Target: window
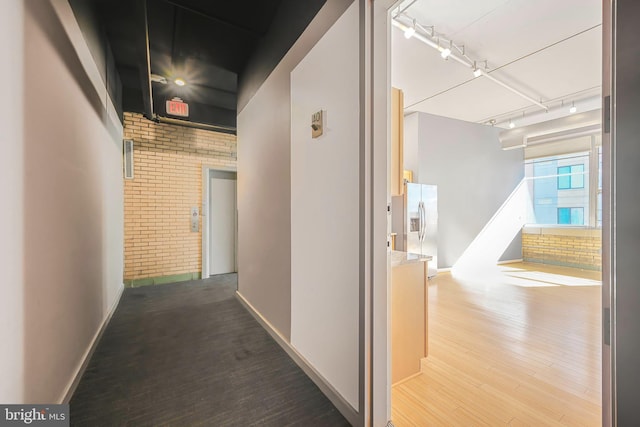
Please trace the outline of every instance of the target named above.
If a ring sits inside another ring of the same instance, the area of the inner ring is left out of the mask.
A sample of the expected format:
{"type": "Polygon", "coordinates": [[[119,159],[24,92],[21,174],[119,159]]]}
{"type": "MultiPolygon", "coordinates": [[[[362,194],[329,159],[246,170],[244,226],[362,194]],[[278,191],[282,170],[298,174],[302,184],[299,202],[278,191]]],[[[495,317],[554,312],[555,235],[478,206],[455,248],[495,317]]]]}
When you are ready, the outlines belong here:
{"type": "Polygon", "coordinates": [[[580,207],[563,207],[557,209],[557,223],[561,225],[584,225],[584,208],[580,207]]]}
{"type": "Polygon", "coordinates": [[[599,135],[591,135],[564,141],[555,141],[546,146],[539,145],[525,152],[525,180],[529,197],[527,202],[525,223],[529,225],[553,225],[569,227],[579,226],[602,227],[602,180],[601,176],[602,154],[599,135]]]}
{"type": "Polygon", "coordinates": [[[557,187],[559,190],[574,189],[579,189],[584,188],[584,164],[575,164],[577,165],[563,166],[557,168],[557,187]]]}

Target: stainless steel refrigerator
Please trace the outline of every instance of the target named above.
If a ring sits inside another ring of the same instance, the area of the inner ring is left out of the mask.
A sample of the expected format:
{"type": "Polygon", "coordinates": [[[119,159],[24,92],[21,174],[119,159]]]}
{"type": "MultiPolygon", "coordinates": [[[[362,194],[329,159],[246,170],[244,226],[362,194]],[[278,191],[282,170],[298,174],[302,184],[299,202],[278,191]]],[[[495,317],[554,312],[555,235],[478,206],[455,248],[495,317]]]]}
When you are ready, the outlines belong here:
{"type": "Polygon", "coordinates": [[[404,189],[404,195],[392,197],[392,232],[396,233],[396,250],[432,256],[433,258],[428,264],[428,276],[433,278],[437,273],[437,237],[438,219],[437,196],[437,185],[406,183],[404,189]]]}

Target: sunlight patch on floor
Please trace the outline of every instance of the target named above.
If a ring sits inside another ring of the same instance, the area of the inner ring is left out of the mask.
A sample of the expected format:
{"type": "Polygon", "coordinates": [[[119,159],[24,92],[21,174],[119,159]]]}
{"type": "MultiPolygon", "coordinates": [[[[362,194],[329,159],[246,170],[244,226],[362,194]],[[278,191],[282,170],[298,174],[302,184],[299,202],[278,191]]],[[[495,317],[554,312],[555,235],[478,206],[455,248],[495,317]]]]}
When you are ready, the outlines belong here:
{"type": "MultiPolygon", "coordinates": [[[[522,287],[544,287],[565,286],[582,287],[601,286],[602,282],[594,279],[572,276],[545,271],[533,271],[506,265],[477,265],[472,268],[458,269],[454,269],[451,273],[454,278],[478,285],[489,285],[497,283],[522,287]]],[[[553,266],[547,266],[541,265],[549,269],[553,266]]]]}

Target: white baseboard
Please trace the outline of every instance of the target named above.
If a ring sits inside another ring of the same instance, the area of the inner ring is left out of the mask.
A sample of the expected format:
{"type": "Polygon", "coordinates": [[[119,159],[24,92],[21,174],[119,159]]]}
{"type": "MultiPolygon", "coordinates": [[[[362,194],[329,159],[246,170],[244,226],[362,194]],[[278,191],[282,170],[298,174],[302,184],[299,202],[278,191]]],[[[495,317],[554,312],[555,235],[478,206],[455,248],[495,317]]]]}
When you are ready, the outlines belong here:
{"type": "Polygon", "coordinates": [[[520,259],[507,260],[503,261],[499,261],[497,264],[499,265],[515,263],[520,263],[524,261],[521,257],[520,259]]]}
{"type": "Polygon", "coordinates": [[[359,414],[311,364],[290,344],[286,338],[279,333],[251,304],[237,291],[236,295],[239,300],[247,310],[285,351],[291,358],[319,388],[323,393],[349,422],[353,426],[358,426],[362,424],[362,420],[359,414]]]}
{"type": "Polygon", "coordinates": [[[91,342],[87,348],[76,370],[75,374],[63,392],[60,399],[57,402],[61,404],[68,404],[75,391],[100,340],[119,303],[124,290],[124,284],[121,284],[116,297],[105,318],[96,332],[91,342]]]}

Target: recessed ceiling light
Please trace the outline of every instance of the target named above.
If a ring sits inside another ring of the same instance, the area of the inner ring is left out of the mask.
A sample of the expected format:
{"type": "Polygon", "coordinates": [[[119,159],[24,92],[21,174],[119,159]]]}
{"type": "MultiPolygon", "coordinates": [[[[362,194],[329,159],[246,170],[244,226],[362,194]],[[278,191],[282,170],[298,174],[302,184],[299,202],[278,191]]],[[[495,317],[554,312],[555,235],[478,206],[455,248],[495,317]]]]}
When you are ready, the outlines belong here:
{"type": "Polygon", "coordinates": [[[184,80],[181,78],[176,78],[174,81],[176,85],[181,86],[185,86],[186,84],[185,80],[184,80]]]}

